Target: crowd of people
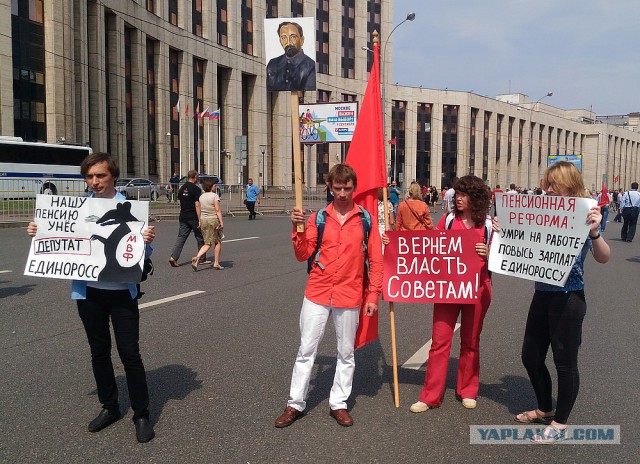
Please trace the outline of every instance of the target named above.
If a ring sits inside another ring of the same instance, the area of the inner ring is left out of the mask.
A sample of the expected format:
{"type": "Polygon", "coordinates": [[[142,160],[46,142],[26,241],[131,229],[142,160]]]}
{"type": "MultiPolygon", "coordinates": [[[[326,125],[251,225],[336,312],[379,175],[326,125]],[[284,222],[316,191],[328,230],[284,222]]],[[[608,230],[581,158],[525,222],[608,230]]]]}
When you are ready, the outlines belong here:
{"type": "MultiPolygon", "coordinates": [[[[533,439],[536,443],[554,443],[566,438],[566,426],[579,390],[578,352],[581,342],[582,325],[587,306],[584,291],[584,263],[589,252],[599,264],[608,262],[611,251],[603,236],[609,208],[622,215],[622,241],[633,241],[640,205],[640,195],[636,181],[627,192],[589,192],[585,188],[581,174],[573,164],[560,161],[547,169],[541,187],[533,190],[512,185],[503,191],[498,184],[492,191],[482,179],[468,174],[441,189],[412,182],[404,195],[395,181],[378,192],[378,222],[371,228],[371,214],[353,201],[357,186],[356,172],[346,164],[333,165],[327,179],[327,207],[306,217],[305,212],[295,207],[290,217],[293,226],[291,236],[296,259],[309,262],[309,275],[300,312],[300,342],[294,365],[286,408],[275,421],[276,428],[288,427],[304,415],[311,374],[319,344],[330,316],[333,320],[337,341],[336,371],[329,398],[329,414],[344,428],[354,424],[347,405],[355,371],[354,341],[361,317],[372,317],[377,313],[383,278],[382,254],[389,241],[386,230],[471,230],[475,235],[475,257],[479,260],[481,272],[477,303],[434,303],[429,359],[422,391],[409,410],[417,414],[442,406],[445,393],[447,371],[455,323],[460,318],[460,349],[455,395],[465,409],[476,409],[480,378],[480,337],[493,294],[488,263],[492,234],[500,230],[499,220],[490,213],[497,193],[591,197],[598,201],[585,218],[590,230],[563,287],[536,282],[524,334],[521,357],[535,393],[535,408],[514,416],[517,423],[546,425],[533,439]],[[557,401],[553,405],[551,375],[544,362],[550,347],[557,374],[557,401]],[[443,214],[435,226],[431,214],[436,213],[439,199],[443,214]],[[301,231],[297,225],[307,223],[301,231]]],[[[138,343],[139,326],[138,289],[133,283],[73,282],[71,290],[88,339],[101,413],[87,426],[90,432],[98,432],[121,418],[111,356],[110,321],[126,375],[137,439],[144,444],[156,435],[149,421],[149,395],[138,343]]],[[[175,192],[180,205],[179,232],[168,262],[175,268],[188,236],[193,232],[199,249],[190,262],[195,271],[206,259],[206,254],[213,246],[212,268],[219,269],[224,222],[213,180],[206,179],[199,188],[197,171],[188,172],[188,181],[175,192]]],[[[105,153],[93,153],[82,163],[81,172],[93,197],[125,200],[114,188],[120,171],[115,160],[105,153]]],[[[255,203],[260,201],[260,191],[250,180],[245,189],[250,220],[255,216],[255,203]]],[[[150,256],[155,230],[150,226],[142,232],[150,256]]],[[[34,237],[38,228],[33,221],[26,231],[34,237]]]]}

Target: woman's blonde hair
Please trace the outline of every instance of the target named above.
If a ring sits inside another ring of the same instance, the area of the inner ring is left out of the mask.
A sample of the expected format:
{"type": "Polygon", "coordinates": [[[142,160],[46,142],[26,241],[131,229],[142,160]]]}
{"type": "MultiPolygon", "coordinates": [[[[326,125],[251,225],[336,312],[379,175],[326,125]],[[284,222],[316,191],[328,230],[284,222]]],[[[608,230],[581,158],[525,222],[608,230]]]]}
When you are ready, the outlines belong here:
{"type": "Polygon", "coordinates": [[[413,182],[410,184],[409,191],[408,190],[410,199],[414,199],[421,200],[421,188],[418,182],[413,182]]]}
{"type": "Polygon", "coordinates": [[[581,174],[575,164],[565,161],[558,161],[548,168],[544,174],[543,183],[543,187],[546,191],[550,185],[553,191],[559,193],[563,187],[567,190],[568,196],[577,197],[588,197],[581,174]]]}

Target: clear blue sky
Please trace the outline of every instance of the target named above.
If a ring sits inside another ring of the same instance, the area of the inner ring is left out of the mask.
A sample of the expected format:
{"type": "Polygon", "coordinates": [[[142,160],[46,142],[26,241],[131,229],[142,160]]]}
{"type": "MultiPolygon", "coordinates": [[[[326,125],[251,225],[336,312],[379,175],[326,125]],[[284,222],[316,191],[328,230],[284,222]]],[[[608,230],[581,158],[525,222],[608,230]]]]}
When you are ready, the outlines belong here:
{"type": "MultiPolygon", "coordinates": [[[[564,109],[591,109],[598,115],[626,114],[640,111],[640,0],[394,0],[393,26],[399,24],[411,10],[417,14],[415,20],[402,25],[393,34],[393,84],[432,88],[469,91],[492,98],[501,93],[524,93],[534,102],[551,90],[554,95],[545,99],[545,103],[564,109]]],[[[390,31],[384,31],[381,40],[382,44],[390,31]]]]}

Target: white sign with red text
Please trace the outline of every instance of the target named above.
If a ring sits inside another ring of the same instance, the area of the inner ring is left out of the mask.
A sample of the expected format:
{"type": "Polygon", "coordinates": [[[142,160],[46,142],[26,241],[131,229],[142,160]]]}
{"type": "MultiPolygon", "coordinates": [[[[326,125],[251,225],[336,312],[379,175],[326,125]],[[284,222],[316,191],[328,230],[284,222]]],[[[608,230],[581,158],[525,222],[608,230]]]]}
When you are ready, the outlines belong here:
{"type": "Polygon", "coordinates": [[[489,271],[564,287],[576,257],[580,254],[589,232],[590,227],[586,220],[590,208],[597,205],[594,199],[543,195],[529,195],[496,193],[496,211],[501,230],[493,235],[489,259],[489,271]]]}

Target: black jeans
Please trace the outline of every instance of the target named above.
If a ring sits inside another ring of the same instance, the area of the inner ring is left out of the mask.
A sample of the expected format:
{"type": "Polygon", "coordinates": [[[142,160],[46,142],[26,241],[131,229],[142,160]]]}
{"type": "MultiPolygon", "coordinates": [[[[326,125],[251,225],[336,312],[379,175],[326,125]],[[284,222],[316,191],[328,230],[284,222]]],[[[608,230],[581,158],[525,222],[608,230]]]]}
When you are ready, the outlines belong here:
{"type": "Polygon", "coordinates": [[[576,400],[579,388],[578,353],[581,344],[582,324],[587,309],[583,291],[553,292],[536,291],[532,300],[527,320],[522,350],[522,362],[527,371],[537,398],[538,408],[543,412],[553,411],[552,396],[552,382],[545,361],[549,346],[551,346],[558,379],[558,392],[555,419],[558,423],[565,424],[576,400]]]}
{"type": "MultiPolygon", "coordinates": [[[[204,239],[201,231],[198,227],[198,219],[195,220],[179,221],[179,232],[173,249],[171,255],[176,261],[179,260],[184,245],[192,230],[197,243],[197,250],[194,257],[204,244],[204,239]]],[[[202,262],[206,256],[203,256],[202,262]]]]}
{"type": "Polygon", "coordinates": [[[137,300],[132,299],[128,290],[117,291],[96,289],[87,287],[87,300],[77,300],[78,311],[84,326],[91,352],[92,366],[97,388],[99,400],[104,409],[115,410],[119,408],[117,386],[111,356],[111,336],[109,326],[110,319],[113,328],[117,349],[125,371],[130,401],[134,420],[140,417],[148,417],[149,397],[145,371],[139,349],[139,312],[137,300]]]}
{"type": "Polygon", "coordinates": [[[635,235],[638,217],[638,207],[627,207],[623,209],[622,217],[624,221],[621,231],[621,239],[624,241],[633,241],[635,235]]]}
{"type": "Polygon", "coordinates": [[[247,201],[246,204],[247,209],[249,212],[249,219],[252,219],[256,217],[255,208],[256,201],[247,201]]]}

